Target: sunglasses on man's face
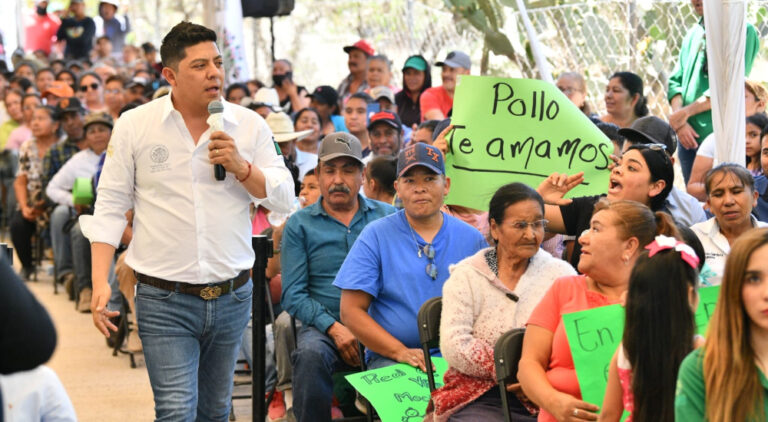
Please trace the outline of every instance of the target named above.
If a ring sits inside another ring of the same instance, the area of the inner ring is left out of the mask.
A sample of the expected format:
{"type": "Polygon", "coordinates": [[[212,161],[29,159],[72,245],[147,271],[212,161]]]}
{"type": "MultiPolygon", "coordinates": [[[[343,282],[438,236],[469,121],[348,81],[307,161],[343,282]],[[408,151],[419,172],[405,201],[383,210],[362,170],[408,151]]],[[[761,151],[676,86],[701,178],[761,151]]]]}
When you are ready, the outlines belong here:
{"type": "Polygon", "coordinates": [[[81,92],[87,92],[89,87],[93,90],[95,91],[96,90],[99,88],[99,84],[97,83],[92,83],[89,85],[81,85],[79,88],[81,92]]]}

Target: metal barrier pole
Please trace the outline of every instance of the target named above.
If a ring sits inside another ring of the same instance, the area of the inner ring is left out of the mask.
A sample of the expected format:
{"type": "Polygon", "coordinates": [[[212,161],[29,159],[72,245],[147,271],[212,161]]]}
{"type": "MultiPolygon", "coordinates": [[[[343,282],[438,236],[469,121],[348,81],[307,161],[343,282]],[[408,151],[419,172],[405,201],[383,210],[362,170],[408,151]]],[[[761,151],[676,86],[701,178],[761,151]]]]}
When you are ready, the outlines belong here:
{"type": "Polygon", "coordinates": [[[253,352],[252,375],[252,421],[265,421],[266,410],[265,399],[265,345],[266,341],[265,334],[265,319],[264,306],[266,299],[266,291],[264,287],[266,283],[266,268],[268,258],[272,257],[272,240],[262,235],[254,235],[252,239],[252,247],[255,253],[255,260],[252,275],[253,286],[252,305],[252,348],[253,352]]]}

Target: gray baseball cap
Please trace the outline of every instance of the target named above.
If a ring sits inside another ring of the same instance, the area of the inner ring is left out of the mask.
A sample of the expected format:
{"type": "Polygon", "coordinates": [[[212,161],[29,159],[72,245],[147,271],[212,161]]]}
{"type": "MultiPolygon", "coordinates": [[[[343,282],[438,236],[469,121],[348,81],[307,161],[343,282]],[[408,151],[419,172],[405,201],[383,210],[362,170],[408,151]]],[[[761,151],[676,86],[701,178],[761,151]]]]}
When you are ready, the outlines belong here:
{"type": "Polygon", "coordinates": [[[341,157],[351,157],[363,164],[362,158],[362,148],[359,140],[355,136],[345,132],[335,132],[325,136],[320,145],[318,153],[318,159],[323,162],[326,162],[333,159],[341,157]]]}
{"type": "Polygon", "coordinates": [[[448,66],[454,68],[460,68],[471,69],[471,60],[469,56],[465,53],[460,51],[451,51],[446,57],[445,61],[438,62],[434,65],[442,67],[443,66],[448,66]]]}

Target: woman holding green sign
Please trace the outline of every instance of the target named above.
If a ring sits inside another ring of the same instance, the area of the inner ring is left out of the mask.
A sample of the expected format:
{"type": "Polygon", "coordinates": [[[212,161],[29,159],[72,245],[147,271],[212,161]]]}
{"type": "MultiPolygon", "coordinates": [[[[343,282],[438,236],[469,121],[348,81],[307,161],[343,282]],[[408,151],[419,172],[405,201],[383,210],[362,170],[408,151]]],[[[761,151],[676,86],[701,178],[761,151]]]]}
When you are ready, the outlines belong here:
{"type": "Polygon", "coordinates": [[[578,240],[582,247],[582,256],[578,269],[583,275],[561,278],[556,281],[535,309],[527,324],[518,376],[525,394],[541,408],[538,421],[574,421],[597,420],[598,406],[583,401],[563,321],[562,315],[621,302],[628,288],[630,275],[635,262],[645,246],[652,242],[657,234],[677,236],[678,232],[670,216],[662,212],[653,212],[646,206],[637,202],[621,200],[609,202],[602,199],[595,207],[588,230],[584,231],[578,240]]]}
{"type": "Polygon", "coordinates": [[[705,346],[692,352],[682,362],[677,381],[678,385],[675,403],[675,418],[679,421],[707,421],[711,422],[764,421],[768,415],[768,317],[768,229],[761,228],[749,231],[735,241],[726,262],[724,275],[716,308],[710,324],[705,346]]]}

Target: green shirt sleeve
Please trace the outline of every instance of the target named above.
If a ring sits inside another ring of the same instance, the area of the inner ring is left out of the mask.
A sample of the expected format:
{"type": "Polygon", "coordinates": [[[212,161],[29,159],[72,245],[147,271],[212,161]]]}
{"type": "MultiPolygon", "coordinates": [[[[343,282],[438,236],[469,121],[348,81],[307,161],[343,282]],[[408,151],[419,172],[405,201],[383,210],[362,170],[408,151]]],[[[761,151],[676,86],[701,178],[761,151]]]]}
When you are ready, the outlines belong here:
{"type": "Polygon", "coordinates": [[[676,389],[675,406],[675,420],[680,421],[688,421],[693,422],[705,420],[706,404],[705,386],[703,374],[703,353],[702,349],[696,349],[687,356],[683,361],[679,370],[676,389]]]}
{"type": "Polygon", "coordinates": [[[757,31],[752,24],[747,24],[746,33],[745,56],[745,75],[749,76],[755,59],[758,53],[760,43],[757,31]]]}

